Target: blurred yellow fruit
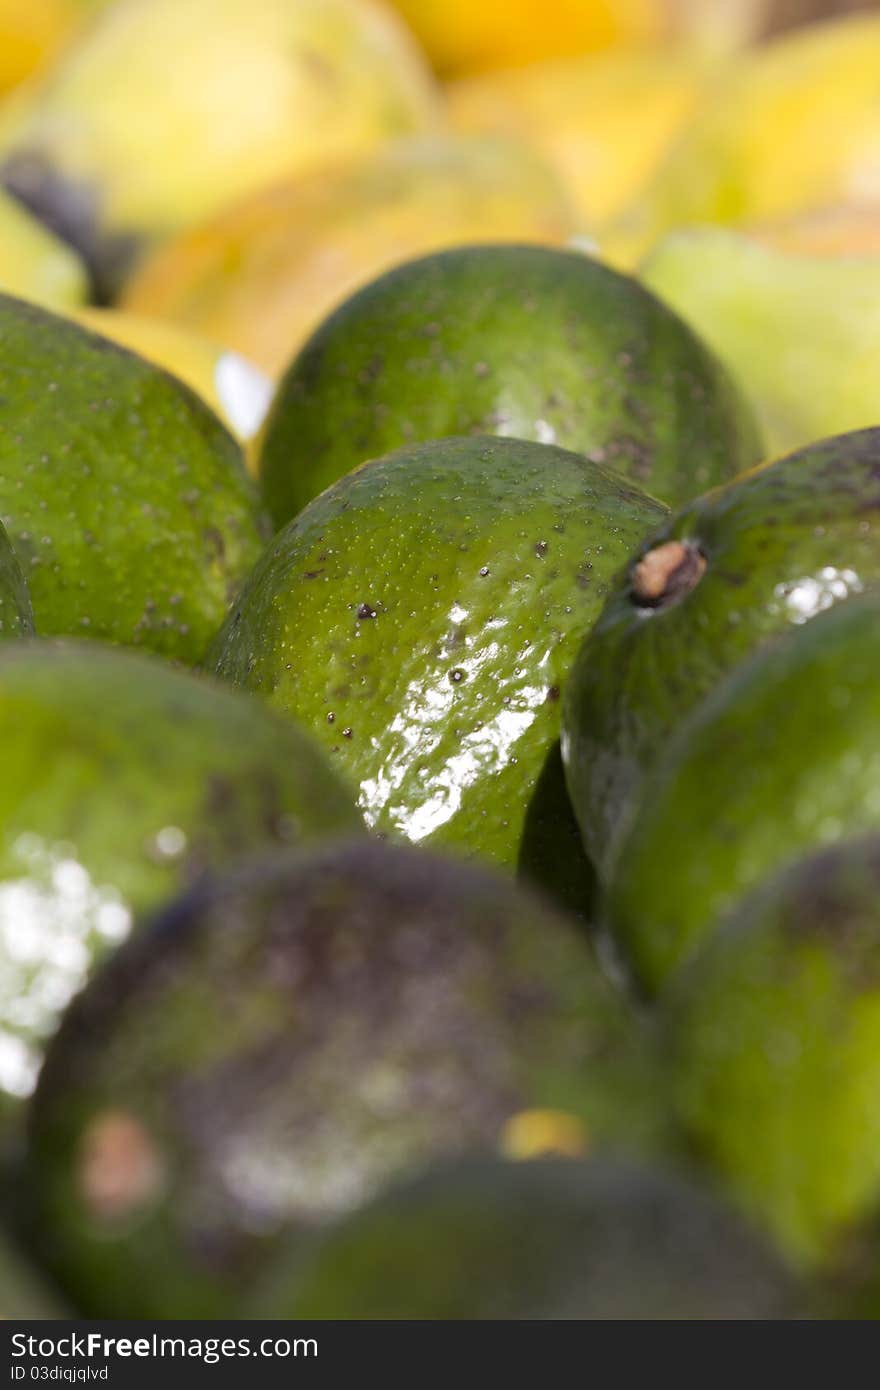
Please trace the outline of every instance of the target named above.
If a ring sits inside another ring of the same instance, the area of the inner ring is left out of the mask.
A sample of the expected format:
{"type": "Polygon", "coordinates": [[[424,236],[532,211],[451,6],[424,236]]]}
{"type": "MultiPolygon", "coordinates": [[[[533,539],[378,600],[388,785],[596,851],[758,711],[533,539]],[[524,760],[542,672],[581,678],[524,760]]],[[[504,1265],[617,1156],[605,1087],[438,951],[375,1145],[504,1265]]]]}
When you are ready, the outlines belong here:
{"type": "Polygon", "coordinates": [[[644,281],[690,323],[737,377],[759,413],[772,454],[791,451],[824,436],[877,424],[880,375],[880,255],[833,257],[786,253],[743,234],[720,228],[704,227],[670,234],[655,249],[642,270],[644,281]]]}
{"type": "Polygon", "coordinates": [[[807,255],[819,257],[880,256],[880,201],[837,205],[751,228],[749,233],[757,240],[793,255],[807,255]]]}
{"type": "Polygon", "coordinates": [[[0,0],[0,93],[8,90],[36,72],[57,54],[83,19],[102,0],[0,0]]]}
{"type": "Polygon", "coordinates": [[[626,51],[566,59],[459,80],[448,87],[451,125],[462,132],[511,136],[530,141],[560,173],[575,199],[585,226],[594,226],[624,209],[651,176],[677,133],[682,129],[704,91],[712,67],[689,50],[669,49],[626,51]]]}
{"type": "Polygon", "coordinates": [[[43,304],[48,308],[63,309],[83,303],[87,297],[87,277],[85,269],[74,252],[57,239],[13,199],[0,191],[0,291],[43,304]]]}
{"type": "Polygon", "coordinates": [[[101,238],[165,233],[207,216],[237,198],[287,174],[314,168],[397,135],[431,127],[439,117],[439,96],[419,52],[395,12],[374,0],[124,0],[103,12],[53,69],[20,98],[0,122],[3,180],[49,217],[67,218],[83,241],[101,238]]]}
{"type": "Polygon", "coordinates": [[[667,229],[704,222],[734,225],[767,220],[832,203],[880,196],[880,16],[847,19],[797,31],[733,62],[726,78],[699,112],[668,158],[652,186],[623,219],[606,245],[613,259],[625,262],[638,258],[667,229]]]}
{"type": "MultiPolygon", "coordinates": [[[[272,384],[258,368],[240,355],[175,325],[111,309],[83,308],[71,315],[87,327],[175,375],[206,401],[245,447],[255,440],[269,407],[273,390],[272,384]]],[[[253,460],[246,447],[248,462],[253,468],[253,460]]]]}
{"type": "Polygon", "coordinates": [[[663,26],[662,7],[656,0],[512,0],[481,0],[394,0],[424,47],[437,70],[446,75],[524,64],[546,58],[597,50],[619,42],[639,42],[655,37],[663,26]]]}
{"type": "Polygon", "coordinates": [[[127,288],[122,304],[133,311],[170,318],[239,350],[274,376],[279,374],[313,328],[350,292],[398,262],[463,242],[497,240],[560,243],[572,233],[576,222],[554,174],[527,148],[506,141],[435,137],[391,142],[374,156],[280,186],[244,202],[217,219],[158,249],[127,288]]]}

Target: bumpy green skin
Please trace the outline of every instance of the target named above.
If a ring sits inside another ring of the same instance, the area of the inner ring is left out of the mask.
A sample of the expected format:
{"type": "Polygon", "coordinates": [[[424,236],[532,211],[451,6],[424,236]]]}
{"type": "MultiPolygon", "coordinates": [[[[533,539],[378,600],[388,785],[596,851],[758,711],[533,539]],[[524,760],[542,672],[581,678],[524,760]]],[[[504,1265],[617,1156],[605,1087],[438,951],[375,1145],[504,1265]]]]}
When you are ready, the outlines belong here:
{"type": "Polygon", "coordinates": [[[351,799],[310,740],[289,721],[211,681],[172,669],[157,659],[91,643],[21,642],[3,644],[0,660],[0,727],[10,732],[3,745],[3,772],[0,788],[0,1115],[13,1111],[15,1099],[31,1090],[45,1038],[51,1035],[66,1001],[81,987],[96,959],[129,933],[135,915],[158,904],[211,864],[222,864],[247,850],[355,829],[360,824],[351,799]]]}
{"type": "Polygon", "coordinates": [[[880,594],[874,592],[841,603],[762,650],[723,681],[672,740],[666,756],[647,779],[641,808],[617,858],[604,911],[604,919],[645,989],[655,990],[714,933],[720,919],[765,878],[798,856],[854,834],[880,828],[880,594]]]}
{"type": "Polygon", "coordinates": [[[46,1060],[33,1108],[26,1171],[29,1237],[78,1309],[102,1317],[237,1315],[249,1291],[282,1250],[304,1249],[321,1225],[358,1207],[391,1181],[438,1156],[497,1149],[509,1118],[526,1108],[551,1108],[579,1118],[590,1143],[611,1137],[638,1149],[668,1143],[662,1077],[626,1004],[605,984],[575,926],[508,882],[479,868],[366,839],[264,863],[185,898],[115,954],[70,1010],[46,1060]],[[85,1159],[96,1120],[122,1113],[144,1127],[162,1181],[111,1215],[91,1197],[85,1159]]]}
{"type": "Polygon", "coordinates": [[[621,573],[604,608],[573,665],[563,700],[563,747],[570,791],[587,848],[600,872],[607,875],[625,830],[639,806],[645,775],[665,751],[673,733],[727,672],[792,624],[802,624],[830,606],[880,582],[880,428],[834,437],[744,475],[682,510],[643,545],[621,573]],[[632,591],[632,573],[644,553],[670,540],[686,540],[700,549],[708,566],[694,589],[667,607],[640,607],[632,591]]]}
{"type": "Polygon", "coordinates": [[[0,294],[0,514],[29,586],[38,631],[44,635],[90,636],[149,648],[192,665],[199,661],[262,546],[259,506],[236,443],[206,405],[176,379],[80,326],[0,294]]]}
{"type": "Polygon", "coordinates": [[[545,1159],[517,1165],[484,1158],[445,1165],[382,1196],[327,1234],[311,1260],[299,1260],[280,1270],[253,1299],[254,1316],[274,1318],[415,1319],[625,1319],[760,1319],[784,1317],[794,1309],[794,1282],[769,1249],[726,1208],[698,1188],[661,1171],[600,1157],[587,1162],[545,1159]]]}
{"type": "Polygon", "coordinates": [[[724,369],[678,317],[638,283],[581,254],[524,246],[481,246],[456,249],[404,264],[353,295],[320,327],[293,362],[281,384],[266,433],[260,466],[265,495],[276,524],[281,527],[320,491],[365,460],[414,443],[453,435],[492,434],[559,444],[605,464],[653,494],[677,505],[756,462],[761,454],[754,422],[724,369]]]}
{"type": "Polygon", "coordinates": [[[0,523],[0,640],[15,637],[32,635],[34,630],[33,617],[29,594],[19,564],[4,528],[0,523]]]}
{"type": "MultiPolygon", "coordinates": [[[[433,442],[372,462],[328,490],[279,535],[260,561],[227,623],[218,645],[218,673],[308,723],[360,791],[360,808],[375,829],[424,843],[453,846],[511,867],[519,859],[530,802],[545,766],[558,758],[559,695],[580,640],[596,617],[616,569],[666,509],[610,472],[566,451],[529,442],[477,438],[433,442]]],[[[546,820],[571,819],[567,808],[556,815],[542,797],[546,820]]],[[[561,778],[554,800],[565,809],[561,778]]]]}
{"type": "Polygon", "coordinates": [[[750,1214],[771,1231],[793,1260],[810,1268],[845,1258],[850,1226],[876,1209],[880,1200],[880,852],[880,835],[843,843],[796,864],[747,901],[671,991],[667,1028],[679,1114],[705,1157],[750,1214]]]}

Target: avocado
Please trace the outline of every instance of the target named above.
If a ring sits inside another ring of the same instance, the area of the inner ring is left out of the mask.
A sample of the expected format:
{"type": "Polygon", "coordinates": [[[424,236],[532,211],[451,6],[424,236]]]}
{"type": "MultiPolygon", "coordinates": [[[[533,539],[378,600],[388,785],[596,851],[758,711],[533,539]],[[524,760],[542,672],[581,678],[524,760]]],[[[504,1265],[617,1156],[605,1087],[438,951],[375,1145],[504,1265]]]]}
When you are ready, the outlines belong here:
{"type": "MultiPolygon", "coordinates": [[[[520,858],[531,796],[541,795],[540,818],[553,840],[560,817],[572,825],[562,785],[549,803],[536,789],[545,766],[558,758],[559,698],[576,646],[596,616],[612,576],[639,540],[667,514],[665,508],[604,467],[552,446],[517,440],[476,437],[435,441],[370,462],[329,489],[280,533],[261,559],[222,631],[216,649],[218,674],[307,723],[360,791],[360,806],[373,829],[421,842],[456,847],[513,868],[520,858]]],[[[583,860],[561,866],[581,878],[583,860]]],[[[564,832],[577,855],[577,836],[564,832]]]]}
{"type": "Polygon", "coordinates": [[[439,437],[494,434],[556,444],[604,464],[665,501],[679,504],[759,460],[760,450],[755,424],[726,372],[686,325],[639,284],[580,253],[526,246],[487,245],[458,248],[406,263],[366,286],[341,305],[309,339],[283,377],[267,426],[260,467],[265,496],[276,526],[282,526],[319,492],[366,459],[439,437]]]}
{"type": "Polygon", "coordinates": [[[224,863],[247,849],[356,829],[359,822],[350,797],[307,736],[263,707],[209,680],[170,668],[159,659],[90,642],[24,641],[0,643],[0,729],[5,729],[0,807],[0,1120],[17,1112],[16,1100],[32,1090],[43,1047],[68,999],[81,987],[95,960],[129,933],[135,916],[163,900],[211,864],[224,863]]]}
{"type": "Polygon", "coordinates": [[[563,744],[570,790],[588,851],[600,872],[607,875],[626,828],[641,803],[645,775],[664,753],[673,733],[727,672],[782,632],[880,581],[880,428],[834,437],[747,473],[682,509],[641,546],[618,576],[604,608],[576,658],[563,697],[563,744]]]}
{"type": "Polygon", "coordinates": [[[853,1227],[880,1207],[880,834],[874,833],[828,847],[797,861],[742,902],[734,915],[672,986],[667,997],[666,1033],[679,1113],[699,1152],[745,1209],[775,1237],[793,1262],[808,1269],[846,1264],[853,1227]]]}
{"type": "Polygon", "coordinates": [[[721,682],[671,739],[667,752],[646,780],[640,807],[616,857],[603,909],[603,920],[646,991],[656,990],[713,935],[719,920],[761,881],[798,856],[856,834],[880,828],[880,592],[851,597],[764,647],[721,682]]]}
{"type": "Polygon", "coordinates": [[[550,1158],[515,1164],[487,1157],[448,1162],[395,1187],[328,1231],[310,1258],[298,1255],[272,1273],[251,1299],[252,1316],[265,1318],[485,1320],[489,1319],[650,1320],[761,1319],[787,1317],[796,1307],[795,1283],[771,1249],[720,1202],[686,1179],[624,1159],[603,1156],[584,1161],[550,1158]]]}
{"type": "Polygon", "coordinates": [[[0,640],[33,634],[33,615],[28,590],[19,564],[4,528],[0,523],[0,640]]]}
{"type": "Polygon", "coordinates": [[[199,661],[262,546],[261,518],[255,491],[236,443],[204,403],[175,378],[75,323],[0,294],[0,515],[28,582],[38,631],[42,634],[86,636],[148,647],[191,665],[199,661]]]}
{"type": "Polygon", "coordinates": [[[48,1054],[32,1106],[22,1182],[26,1237],[75,1306],[86,1315],[145,1317],[239,1316],[247,1294],[282,1250],[305,1249],[328,1222],[355,1209],[392,1182],[436,1158],[471,1152],[578,1151],[607,1140],[645,1152],[671,1143],[662,1081],[638,1019],[601,976],[576,926],[509,882],[482,868],[363,838],[264,859],[193,889],[118,950],[72,1004],[48,1054]]]}

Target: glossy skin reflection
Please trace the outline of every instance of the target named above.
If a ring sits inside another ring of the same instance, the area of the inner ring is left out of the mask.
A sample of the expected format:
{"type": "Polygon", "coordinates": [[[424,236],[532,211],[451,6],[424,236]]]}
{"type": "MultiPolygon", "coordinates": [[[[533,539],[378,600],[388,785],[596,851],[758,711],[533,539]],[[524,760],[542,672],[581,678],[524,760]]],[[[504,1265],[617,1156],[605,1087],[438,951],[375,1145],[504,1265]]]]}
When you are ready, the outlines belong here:
{"type": "Polygon", "coordinates": [[[574,1129],[583,1150],[609,1139],[641,1149],[668,1142],[660,1074],[626,1005],[603,980],[575,926],[511,884],[479,868],[364,839],[262,862],[186,896],[117,953],[69,1013],[45,1067],[34,1105],[27,1164],[28,1230],[35,1247],[80,1310],[116,1316],[237,1316],[279,1254],[305,1250],[325,1224],[356,1208],[394,1180],[444,1155],[504,1149],[528,1112],[553,1113],[569,1150],[574,1129]]]}
{"type": "Polygon", "coordinates": [[[587,847],[603,875],[610,873],[623,833],[641,803],[645,776],[666,750],[670,737],[727,672],[786,630],[880,582],[880,429],[831,438],[751,472],[686,507],[641,546],[616,581],[606,605],[576,661],[564,697],[564,745],[569,786],[587,847]],[[638,568],[676,544],[689,547],[701,566],[677,587],[674,575],[649,600],[636,593],[638,568]]]}
{"type": "Polygon", "coordinates": [[[420,843],[445,844],[511,866],[516,863],[530,799],[558,737],[560,693],[579,641],[590,627],[624,557],[665,514],[664,508],[606,470],[561,450],[514,440],[469,439],[434,442],[369,463],[322,495],[278,536],[252,575],[219,640],[218,674],[307,723],[356,787],[366,821],[375,829],[420,843]]]}

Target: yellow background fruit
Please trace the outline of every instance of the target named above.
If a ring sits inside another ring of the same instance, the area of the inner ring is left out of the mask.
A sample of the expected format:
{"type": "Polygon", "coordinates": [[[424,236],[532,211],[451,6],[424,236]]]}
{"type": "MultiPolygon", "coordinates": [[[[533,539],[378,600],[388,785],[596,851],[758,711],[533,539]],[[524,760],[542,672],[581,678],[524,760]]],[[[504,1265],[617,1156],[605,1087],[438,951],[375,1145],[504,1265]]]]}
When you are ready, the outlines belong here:
{"type": "Polygon", "coordinates": [[[62,309],[83,303],[87,297],[88,287],[85,269],[74,252],[50,233],[12,198],[0,191],[0,291],[42,304],[50,308],[62,309]]]}
{"type": "Polygon", "coordinates": [[[308,334],[333,307],[355,289],[397,262],[462,242],[499,240],[561,243],[575,230],[575,219],[554,175],[526,148],[505,141],[438,138],[391,142],[371,159],[353,162],[276,188],[244,202],[216,220],[158,249],[129,286],[122,302],[131,311],[171,318],[242,352],[274,376],[281,371],[308,334]]]}
{"type": "Polygon", "coordinates": [[[570,189],[586,226],[593,226],[623,210],[656,169],[662,157],[695,108],[706,86],[712,66],[689,50],[670,48],[635,52],[626,50],[561,60],[461,80],[448,86],[451,125],[464,133],[504,135],[530,141],[556,169],[570,189]]]}
{"type": "Polygon", "coordinates": [[[790,254],[824,257],[880,256],[880,201],[836,205],[775,222],[750,228],[750,235],[768,245],[790,254]]]}
{"type": "Polygon", "coordinates": [[[811,27],[786,36],[733,62],[727,78],[700,110],[647,193],[621,223],[608,243],[613,258],[625,261],[637,258],[664,232],[674,227],[706,222],[734,225],[769,220],[835,202],[880,197],[880,16],[864,16],[811,27]]]}
{"type": "Polygon", "coordinates": [[[103,0],[0,0],[0,92],[6,91],[38,71],[58,53],[84,19],[103,0]]]}
{"type": "MultiPolygon", "coordinates": [[[[207,402],[245,447],[256,439],[271,400],[272,384],[258,368],[241,356],[176,325],[110,309],[83,308],[71,315],[85,326],[157,365],[179,378],[207,402]]],[[[254,468],[251,451],[246,448],[247,463],[254,468]]]]}
{"type": "Polygon", "coordinates": [[[395,0],[396,5],[414,31],[440,73],[453,74],[524,64],[545,58],[600,49],[615,43],[644,41],[655,36],[663,26],[661,7],[653,0],[542,0],[421,0],[395,0]]]}
{"type": "Polygon", "coordinates": [[[377,0],[127,0],[106,10],[62,59],[3,119],[0,147],[6,156],[25,153],[43,158],[51,169],[98,197],[100,223],[118,229],[162,232],[196,220],[269,181],[366,148],[387,137],[425,128],[438,119],[438,97],[420,54],[396,15],[377,0]]]}

